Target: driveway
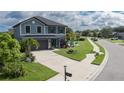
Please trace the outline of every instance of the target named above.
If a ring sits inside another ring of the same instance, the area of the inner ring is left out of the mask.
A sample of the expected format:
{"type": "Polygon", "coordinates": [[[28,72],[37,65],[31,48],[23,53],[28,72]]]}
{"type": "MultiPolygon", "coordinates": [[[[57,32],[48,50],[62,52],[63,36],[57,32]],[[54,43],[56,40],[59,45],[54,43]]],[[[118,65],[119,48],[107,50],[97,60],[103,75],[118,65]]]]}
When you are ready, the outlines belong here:
{"type": "Polygon", "coordinates": [[[124,46],[121,46],[110,42],[106,40],[100,40],[99,43],[100,44],[104,47],[106,48],[109,53],[109,57],[108,62],[105,67],[103,71],[101,73],[96,79],[96,81],[100,81],[98,80],[103,81],[114,81],[119,80],[117,81],[122,80],[124,80],[124,46]]]}
{"type": "Polygon", "coordinates": [[[72,60],[63,56],[57,54],[50,50],[47,50],[43,51],[36,51],[32,53],[36,56],[36,61],[42,64],[47,66],[52,69],[60,73],[54,77],[48,80],[53,81],[63,81],[64,79],[64,65],[67,65],[67,71],[71,73],[72,73],[72,77],[67,79],[72,80],[88,80],[88,79],[97,68],[98,66],[90,64],[94,59],[94,55],[92,54],[87,55],[87,56],[88,57],[81,62],[77,62],[79,61],[72,60]]]}

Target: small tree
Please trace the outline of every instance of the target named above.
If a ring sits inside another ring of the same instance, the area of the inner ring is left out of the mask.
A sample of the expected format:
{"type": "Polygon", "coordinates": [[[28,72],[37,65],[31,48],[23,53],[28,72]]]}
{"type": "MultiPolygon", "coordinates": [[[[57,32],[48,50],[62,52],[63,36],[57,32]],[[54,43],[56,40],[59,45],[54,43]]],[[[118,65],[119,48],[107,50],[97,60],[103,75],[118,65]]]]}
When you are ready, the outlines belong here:
{"type": "Polygon", "coordinates": [[[11,78],[19,77],[20,76],[24,76],[25,74],[25,69],[24,71],[23,65],[22,65],[18,63],[20,60],[22,56],[22,53],[20,51],[20,45],[18,41],[16,39],[12,38],[12,36],[10,34],[6,33],[0,33],[0,72],[3,74],[1,75],[8,78],[12,77],[11,78]]]}
{"type": "Polygon", "coordinates": [[[79,41],[80,37],[80,34],[77,33],[76,36],[77,41],[79,41]]]}
{"type": "Polygon", "coordinates": [[[39,45],[38,41],[32,38],[25,38],[27,39],[23,39],[21,42],[21,45],[25,50],[26,55],[30,55],[31,53],[30,54],[32,47],[35,47],[36,49],[40,46],[39,45]]]}
{"type": "Polygon", "coordinates": [[[71,33],[74,31],[72,29],[68,27],[66,31],[66,39],[67,41],[71,39],[71,33]]]}
{"type": "Polygon", "coordinates": [[[7,33],[4,33],[0,34],[0,63],[3,64],[6,62],[15,62],[19,60],[21,56],[20,50],[20,46],[19,42],[15,39],[14,39],[7,33]]]}

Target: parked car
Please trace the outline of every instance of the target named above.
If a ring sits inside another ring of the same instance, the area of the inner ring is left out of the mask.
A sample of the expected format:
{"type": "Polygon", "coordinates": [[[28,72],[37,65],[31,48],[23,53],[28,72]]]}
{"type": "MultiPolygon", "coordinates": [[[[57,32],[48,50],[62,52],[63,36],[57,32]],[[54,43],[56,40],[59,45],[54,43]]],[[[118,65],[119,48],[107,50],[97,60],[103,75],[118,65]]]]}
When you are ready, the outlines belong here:
{"type": "Polygon", "coordinates": [[[96,37],[92,38],[91,39],[91,40],[96,41],[98,41],[98,38],[94,38],[96,37]]]}
{"type": "Polygon", "coordinates": [[[116,38],[111,38],[111,40],[118,40],[117,36],[116,38]]]}

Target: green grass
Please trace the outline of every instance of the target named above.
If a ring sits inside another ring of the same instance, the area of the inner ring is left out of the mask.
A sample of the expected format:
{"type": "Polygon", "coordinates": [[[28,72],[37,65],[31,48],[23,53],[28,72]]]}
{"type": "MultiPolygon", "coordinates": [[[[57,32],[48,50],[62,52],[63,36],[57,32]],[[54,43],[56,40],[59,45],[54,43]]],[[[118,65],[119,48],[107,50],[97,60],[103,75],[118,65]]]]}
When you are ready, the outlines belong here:
{"type": "Polygon", "coordinates": [[[56,53],[69,58],[75,60],[79,61],[83,60],[86,56],[86,54],[91,53],[93,50],[93,48],[89,41],[87,39],[84,41],[78,41],[79,46],[77,46],[73,48],[60,49],[57,51],[53,51],[56,53]],[[67,51],[70,49],[72,49],[77,51],[77,53],[72,54],[68,54],[67,51]]]}
{"type": "Polygon", "coordinates": [[[97,56],[96,56],[95,60],[90,64],[100,65],[102,62],[105,56],[105,51],[105,49],[103,47],[96,43],[99,48],[100,48],[100,52],[104,53],[104,54],[101,54],[97,56]]]}
{"type": "Polygon", "coordinates": [[[58,73],[49,68],[45,66],[38,63],[31,63],[25,62],[21,62],[23,65],[26,71],[26,75],[23,77],[16,78],[12,79],[7,79],[6,77],[6,79],[2,77],[0,77],[0,80],[10,80],[15,81],[13,80],[17,81],[15,80],[24,81],[39,81],[39,80],[43,81],[47,80],[52,77],[56,75],[58,73]]]}
{"type": "Polygon", "coordinates": [[[111,40],[112,43],[124,43],[124,40],[111,40]]]}

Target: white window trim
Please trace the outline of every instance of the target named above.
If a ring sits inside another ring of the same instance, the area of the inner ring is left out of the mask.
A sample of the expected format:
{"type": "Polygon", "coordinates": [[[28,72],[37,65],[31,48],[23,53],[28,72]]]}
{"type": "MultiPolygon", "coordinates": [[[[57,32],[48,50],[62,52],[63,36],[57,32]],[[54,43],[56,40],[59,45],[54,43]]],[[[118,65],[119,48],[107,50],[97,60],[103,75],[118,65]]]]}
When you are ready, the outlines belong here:
{"type": "Polygon", "coordinates": [[[44,26],[44,34],[48,34],[48,26],[44,26]],[[46,28],[47,28],[47,29],[46,30],[46,28]]]}
{"type": "MultiPolygon", "coordinates": [[[[37,25],[36,28],[36,33],[41,34],[42,32],[42,26],[41,25],[37,25]],[[37,27],[41,27],[41,33],[38,33],[38,31],[37,27]]],[[[44,30],[44,29],[43,28],[43,30],[44,30]]],[[[43,32],[44,34],[44,31],[43,32]]]]}
{"type": "Polygon", "coordinates": [[[25,34],[31,34],[32,29],[31,31],[31,25],[25,25],[25,34]],[[26,26],[29,26],[30,28],[30,33],[26,33],[26,26]]]}

